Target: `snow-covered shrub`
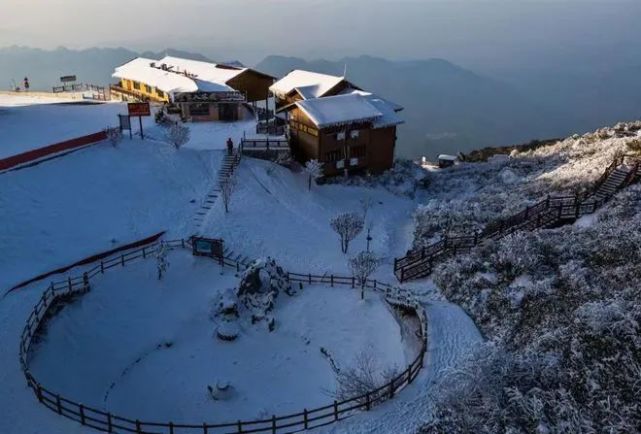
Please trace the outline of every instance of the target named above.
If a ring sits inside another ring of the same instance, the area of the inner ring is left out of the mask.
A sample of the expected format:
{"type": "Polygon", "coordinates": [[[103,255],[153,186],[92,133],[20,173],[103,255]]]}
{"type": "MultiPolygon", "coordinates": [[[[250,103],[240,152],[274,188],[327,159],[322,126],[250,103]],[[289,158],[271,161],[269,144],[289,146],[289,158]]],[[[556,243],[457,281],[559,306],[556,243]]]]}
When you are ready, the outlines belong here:
{"type": "Polygon", "coordinates": [[[119,127],[107,127],[104,131],[106,135],[107,139],[113,147],[117,147],[121,142],[123,137],[122,132],[119,127]]]}
{"type": "Polygon", "coordinates": [[[169,250],[167,246],[164,242],[160,242],[156,255],[157,276],[160,281],[166,272],[169,267],[168,252],[169,250]]]}
{"type": "Polygon", "coordinates": [[[165,133],[166,138],[176,149],[180,149],[184,145],[189,142],[190,138],[190,129],[186,126],[179,123],[174,123],[168,127],[165,133]]]}
{"type": "MultiPolygon", "coordinates": [[[[366,350],[358,353],[355,357],[352,365],[345,368],[338,368],[336,376],[336,389],[334,393],[335,399],[340,400],[346,400],[360,396],[364,396],[358,402],[365,402],[366,398],[364,395],[390,382],[399,372],[396,367],[392,367],[382,368],[372,352],[366,350]]],[[[381,401],[386,399],[388,395],[385,392],[379,395],[372,395],[371,398],[381,401]]]]}
{"type": "Polygon", "coordinates": [[[445,377],[435,395],[436,403],[434,419],[424,428],[424,432],[483,433],[633,433],[641,431],[641,415],[638,404],[641,388],[641,269],[641,232],[635,229],[641,225],[641,187],[634,186],[618,194],[588,227],[578,225],[524,233],[484,244],[467,255],[452,258],[436,268],[433,279],[448,299],[459,304],[470,314],[489,340],[489,345],[445,377]]]}
{"type": "Polygon", "coordinates": [[[425,169],[409,160],[396,160],[392,168],[378,175],[373,175],[369,174],[365,176],[354,175],[347,177],[334,177],[326,179],[325,182],[335,184],[351,185],[375,188],[376,187],[382,187],[394,194],[414,198],[418,189],[426,187],[429,183],[429,176],[425,169]]]}
{"type": "Polygon", "coordinates": [[[235,177],[231,174],[223,179],[220,183],[220,189],[223,203],[225,211],[225,213],[229,213],[229,207],[231,200],[231,198],[236,186],[236,182],[235,177]]]}
{"type": "Polygon", "coordinates": [[[356,213],[342,213],[330,219],[330,227],[339,235],[341,243],[341,250],[343,253],[347,253],[349,244],[356,236],[362,232],[364,225],[363,217],[356,213]]]}
{"type": "Polygon", "coordinates": [[[361,299],[364,299],[364,290],[368,279],[377,269],[381,262],[377,255],[372,252],[362,251],[354,257],[349,260],[348,264],[351,272],[361,289],[361,299]]]}
{"type": "Polygon", "coordinates": [[[312,180],[316,181],[316,180],[320,178],[324,175],[323,171],[323,167],[324,163],[322,163],[315,159],[311,159],[305,163],[305,171],[308,175],[308,189],[311,190],[312,180]]]}

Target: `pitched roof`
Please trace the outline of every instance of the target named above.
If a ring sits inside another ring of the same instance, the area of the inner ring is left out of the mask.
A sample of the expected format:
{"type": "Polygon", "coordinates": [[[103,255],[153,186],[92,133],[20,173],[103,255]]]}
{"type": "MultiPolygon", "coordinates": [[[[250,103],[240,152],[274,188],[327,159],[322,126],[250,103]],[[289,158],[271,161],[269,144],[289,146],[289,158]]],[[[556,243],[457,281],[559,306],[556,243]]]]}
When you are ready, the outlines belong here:
{"type": "Polygon", "coordinates": [[[357,122],[373,121],[383,115],[380,111],[366,100],[363,96],[354,94],[344,95],[310,99],[296,102],[296,106],[300,108],[310,119],[316,126],[320,128],[357,122]]]}
{"type": "Polygon", "coordinates": [[[233,91],[234,89],[227,85],[227,81],[244,72],[247,68],[238,68],[223,66],[211,63],[166,56],[160,60],[138,57],[116,68],[112,76],[118,78],[129,79],[150,85],[168,93],[193,92],[199,91],[212,92],[220,92],[233,91]],[[166,65],[167,69],[162,69],[162,65],[166,65]]]}
{"type": "Polygon", "coordinates": [[[272,85],[270,89],[276,96],[283,97],[295,90],[299,92],[304,99],[318,98],[323,96],[330,90],[343,81],[345,77],[341,77],[302,70],[293,70],[284,77],[272,85]]]}
{"type": "Polygon", "coordinates": [[[403,107],[388,100],[382,98],[375,94],[360,90],[351,90],[342,94],[346,95],[353,94],[362,96],[383,115],[373,121],[373,128],[381,128],[389,126],[398,125],[404,123],[397,113],[403,109],[403,107]]]}

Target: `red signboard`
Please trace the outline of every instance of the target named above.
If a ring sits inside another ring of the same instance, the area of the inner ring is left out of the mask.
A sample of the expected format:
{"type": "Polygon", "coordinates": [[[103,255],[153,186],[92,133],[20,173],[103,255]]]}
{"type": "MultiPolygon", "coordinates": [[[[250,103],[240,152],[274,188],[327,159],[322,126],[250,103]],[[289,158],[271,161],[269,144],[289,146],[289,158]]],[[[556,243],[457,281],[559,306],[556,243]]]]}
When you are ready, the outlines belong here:
{"type": "Polygon", "coordinates": [[[144,102],[142,103],[128,103],[128,112],[129,116],[150,116],[151,114],[150,110],[150,106],[148,102],[144,102]]]}

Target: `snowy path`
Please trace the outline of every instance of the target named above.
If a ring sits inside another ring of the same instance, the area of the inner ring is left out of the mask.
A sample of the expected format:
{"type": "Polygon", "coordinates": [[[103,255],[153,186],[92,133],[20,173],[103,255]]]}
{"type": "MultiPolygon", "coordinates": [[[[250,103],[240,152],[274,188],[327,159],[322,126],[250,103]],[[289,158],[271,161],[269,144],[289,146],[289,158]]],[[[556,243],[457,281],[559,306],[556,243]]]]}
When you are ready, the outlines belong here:
{"type": "Polygon", "coordinates": [[[481,342],[482,338],[475,324],[460,307],[449,302],[437,301],[424,302],[428,319],[428,353],[425,367],[414,383],[402,391],[395,399],[384,404],[368,413],[361,413],[337,424],[315,430],[312,432],[335,433],[378,433],[385,434],[414,433],[430,418],[430,397],[429,390],[438,379],[441,372],[453,366],[470,351],[473,346],[481,342]]]}

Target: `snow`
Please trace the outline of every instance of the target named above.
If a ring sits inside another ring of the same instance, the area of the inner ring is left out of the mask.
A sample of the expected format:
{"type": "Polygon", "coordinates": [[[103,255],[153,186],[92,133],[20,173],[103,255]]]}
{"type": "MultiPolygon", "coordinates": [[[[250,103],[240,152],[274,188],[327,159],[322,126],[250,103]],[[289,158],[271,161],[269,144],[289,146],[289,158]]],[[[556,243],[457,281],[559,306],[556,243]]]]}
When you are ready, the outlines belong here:
{"type": "Polygon", "coordinates": [[[210,81],[204,77],[189,77],[184,74],[184,69],[179,72],[177,68],[172,71],[168,71],[160,69],[162,62],[151,59],[138,57],[123,65],[116,68],[112,76],[116,78],[127,79],[137,81],[157,88],[167,93],[171,94],[183,92],[193,92],[200,91],[221,92],[232,91],[234,90],[223,82],[210,81]],[[155,67],[150,66],[153,63],[155,67]]]}
{"type": "Polygon", "coordinates": [[[19,100],[13,98],[6,102],[4,96],[0,94],[0,151],[0,158],[4,158],[38,148],[82,136],[102,131],[106,126],[118,126],[117,113],[127,114],[126,105],[120,103],[88,104],[46,104],[18,106],[19,100]]]}
{"type": "Polygon", "coordinates": [[[48,94],[39,92],[8,92],[0,91],[0,107],[15,107],[42,104],[56,104],[83,101],[82,93],[76,93],[72,94],[66,93],[61,95],[52,93],[48,94]]]}
{"type": "Polygon", "coordinates": [[[344,80],[344,77],[340,77],[303,70],[293,70],[284,77],[272,85],[270,89],[276,96],[283,98],[295,89],[298,91],[301,96],[305,99],[317,98],[321,97],[344,80]]]}
{"type": "Polygon", "coordinates": [[[374,128],[382,128],[390,126],[397,125],[404,123],[397,113],[398,112],[403,110],[403,107],[372,93],[360,90],[352,89],[347,89],[340,95],[361,95],[383,115],[376,119],[373,124],[374,128]]]}
{"type": "Polygon", "coordinates": [[[0,288],[4,290],[28,278],[122,244],[146,237],[163,230],[183,236],[192,216],[200,206],[199,202],[214,181],[222,156],[220,151],[198,151],[185,148],[177,151],[167,143],[125,138],[117,149],[105,142],[29,168],[0,175],[0,204],[3,230],[0,234],[0,243],[3,247],[3,253],[0,257],[0,288]]]}
{"type": "MultiPolygon", "coordinates": [[[[384,365],[406,365],[412,356],[395,320],[376,295],[368,293],[363,303],[357,290],[306,285],[298,296],[279,298],[274,313],[277,325],[275,335],[245,324],[236,342],[218,342],[214,337],[215,325],[210,318],[212,300],[218,292],[238,284],[232,272],[182,251],[169,254],[170,265],[162,281],[156,279],[155,261],[131,265],[100,277],[90,294],[59,313],[33,362],[38,376],[46,376],[45,384],[91,406],[98,395],[98,406],[116,378],[107,400],[110,410],[138,418],[189,420],[226,420],[293,411],[329,402],[334,377],[327,360],[320,355],[319,346],[326,347],[338,362],[346,365],[362,348],[371,347],[384,365]],[[229,383],[233,390],[228,400],[211,401],[206,386],[229,383]],[[291,370],[290,366],[303,366],[302,373],[291,370]]],[[[167,229],[167,239],[191,236],[193,216],[216,181],[227,136],[236,142],[255,127],[255,121],[228,123],[190,123],[191,141],[178,151],[162,141],[164,130],[145,118],[146,141],[126,137],[116,149],[106,142],[23,170],[0,174],[0,205],[4,230],[0,235],[0,289],[109,248],[167,229]]],[[[368,187],[336,184],[308,187],[308,175],[266,161],[243,158],[235,174],[238,185],[231,199],[229,215],[219,199],[203,221],[203,236],[222,237],[234,253],[253,258],[272,256],[289,271],[323,274],[348,274],[348,259],[367,248],[365,231],[351,243],[348,255],[341,254],[339,239],[329,225],[330,218],[342,212],[362,212],[361,201],[371,199],[365,226],[372,226],[370,249],[384,261],[373,277],[393,284],[392,261],[410,247],[416,199],[390,193],[384,186],[368,187]]],[[[426,395],[443,370],[454,366],[481,338],[474,324],[459,307],[433,299],[439,293],[430,281],[417,281],[406,286],[424,297],[428,318],[428,350],[425,367],[414,383],[382,406],[321,430],[329,432],[413,432],[429,417],[431,397],[426,395]]],[[[46,428],[47,434],[86,433],[87,429],[40,406],[21,375],[17,355],[18,341],[24,322],[46,285],[43,281],[0,298],[0,347],[16,350],[0,352],[0,407],[6,410],[0,421],[0,433],[36,434],[46,428]]],[[[59,106],[41,106],[47,109],[35,117],[37,107],[28,107],[23,125],[46,125],[59,106]]],[[[57,136],[72,117],[101,118],[81,111],[60,122],[41,137],[57,136]]],[[[22,140],[30,132],[14,129],[9,137],[22,140]]],[[[73,137],[80,135],[78,125],[73,131],[73,137]]]]}
{"type": "Polygon", "coordinates": [[[174,70],[182,72],[186,71],[190,74],[195,74],[198,79],[204,81],[221,85],[225,85],[230,80],[247,71],[247,68],[230,68],[224,65],[218,65],[214,63],[200,61],[181,58],[171,56],[167,56],[156,62],[159,65],[166,64],[169,66],[174,66],[174,70]]]}
{"type": "Polygon", "coordinates": [[[296,106],[300,108],[318,128],[363,121],[379,121],[384,115],[376,107],[368,102],[367,99],[359,95],[340,95],[295,102],[296,106]]]}
{"type": "Polygon", "coordinates": [[[155,260],[151,259],[113,270],[97,278],[90,293],[64,309],[49,323],[46,338],[34,351],[31,362],[32,374],[51,390],[89,406],[106,409],[122,416],[150,421],[198,422],[230,422],[298,412],[304,407],[311,408],[328,404],[333,400],[327,393],[335,388],[335,374],[320,348],[326,349],[339,367],[349,367],[359,352],[368,351],[374,354],[382,367],[406,367],[416,355],[411,353],[406,360],[399,324],[379,295],[369,294],[363,303],[357,291],[344,287],[307,286],[292,297],[280,293],[275,303],[276,330],[270,333],[262,324],[243,323],[240,336],[232,343],[214,338],[215,323],[210,317],[211,307],[219,292],[238,284],[238,278],[228,269],[222,270],[209,259],[195,258],[186,249],[169,253],[170,267],[161,281],[156,280],[155,260]],[[207,393],[207,385],[215,386],[217,382],[228,382],[233,390],[229,401],[213,401],[207,393]]]}

